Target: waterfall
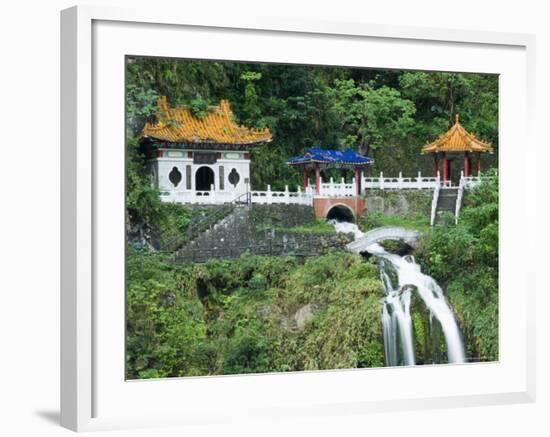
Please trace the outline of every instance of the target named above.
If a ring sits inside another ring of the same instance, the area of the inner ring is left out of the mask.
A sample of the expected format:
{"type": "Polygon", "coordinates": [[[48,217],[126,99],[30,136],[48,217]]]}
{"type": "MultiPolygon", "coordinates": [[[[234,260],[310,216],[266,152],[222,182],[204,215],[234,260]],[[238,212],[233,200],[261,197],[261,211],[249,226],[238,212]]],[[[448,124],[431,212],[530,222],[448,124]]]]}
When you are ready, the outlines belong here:
{"type": "MultiPolygon", "coordinates": [[[[411,294],[414,290],[425,304],[430,313],[430,322],[433,317],[440,322],[447,349],[448,363],[462,363],[466,361],[463,343],[455,316],[441,288],[433,278],[421,272],[420,267],[411,255],[401,256],[389,253],[376,243],[368,247],[368,252],[378,258],[380,276],[384,285],[385,293],[381,317],[383,328],[386,362],[388,366],[405,365],[415,365],[413,329],[410,312],[411,294]]],[[[355,224],[330,220],[329,223],[333,225],[337,232],[352,233],[357,240],[365,235],[355,224]]]]}

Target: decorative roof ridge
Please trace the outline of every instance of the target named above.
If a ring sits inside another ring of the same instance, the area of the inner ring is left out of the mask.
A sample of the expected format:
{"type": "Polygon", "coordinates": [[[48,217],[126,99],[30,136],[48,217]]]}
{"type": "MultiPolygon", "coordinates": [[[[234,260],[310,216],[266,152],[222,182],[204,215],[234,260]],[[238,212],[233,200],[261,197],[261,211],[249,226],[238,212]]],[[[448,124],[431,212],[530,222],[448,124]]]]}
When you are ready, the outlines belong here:
{"type": "Polygon", "coordinates": [[[155,123],[147,122],[142,130],[141,138],[150,137],[161,141],[199,143],[206,142],[222,144],[237,144],[250,145],[272,141],[272,137],[268,128],[250,128],[235,122],[230,103],[227,99],[221,99],[218,105],[208,105],[209,110],[202,118],[193,114],[189,105],[170,107],[166,96],[160,96],[157,102],[157,111],[155,123]]]}
{"type": "Polygon", "coordinates": [[[477,138],[475,134],[468,132],[462,125],[459,120],[459,116],[458,112],[455,116],[455,123],[445,132],[439,135],[435,141],[431,142],[426,141],[426,143],[422,148],[421,153],[430,153],[442,151],[452,151],[456,152],[460,151],[481,152],[487,152],[492,153],[493,149],[491,143],[485,142],[477,138]]]}

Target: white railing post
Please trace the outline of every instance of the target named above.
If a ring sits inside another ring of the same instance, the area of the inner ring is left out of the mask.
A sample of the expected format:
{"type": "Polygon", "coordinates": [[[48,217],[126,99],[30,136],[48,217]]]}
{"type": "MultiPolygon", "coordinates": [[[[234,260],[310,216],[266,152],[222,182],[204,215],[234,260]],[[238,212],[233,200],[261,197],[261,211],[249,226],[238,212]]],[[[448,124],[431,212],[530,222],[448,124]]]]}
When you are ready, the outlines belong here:
{"type": "Polygon", "coordinates": [[[269,183],[267,186],[266,202],[267,204],[271,204],[272,203],[271,192],[271,187],[269,183]]]}
{"type": "Polygon", "coordinates": [[[422,180],[421,173],[419,170],[417,180],[418,185],[418,189],[422,189],[423,188],[422,184],[422,180]]]}
{"type": "Polygon", "coordinates": [[[284,200],[285,198],[285,203],[288,204],[290,203],[290,197],[289,192],[288,185],[285,185],[285,195],[284,200]]]}
{"type": "Polygon", "coordinates": [[[216,203],[216,192],[213,184],[210,185],[210,190],[209,194],[210,202],[206,202],[209,203],[216,203]]]}
{"type": "Polygon", "coordinates": [[[461,206],[462,198],[463,197],[464,183],[465,182],[461,173],[461,179],[459,183],[459,187],[458,190],[456,203],[455,208],[455,225],[458,223],[458,219],[461,206]]]}
{"type": "Polygon", "coordinates": [[[383,172],[380,172],[380,176],[379,181],[380,185],[380,189],[383,190],[384,188],[383,172]]]}
{"type": "Polygon", "coordinates": [[[403,183],[402,172],[399,172],[398,181],[398,188],[401,189],[403,188],[403,183]]]}
{"type": "MultiPolygon", "coordinates": [[[[430,226],[434,226],[435,222],[436,213],[437,205],[439,194],[440,187],[438,183],[435,188],[434,190],[431,207],[430,226]]],[[[438,175],[439,177],[439,172],[438,175]]]]}

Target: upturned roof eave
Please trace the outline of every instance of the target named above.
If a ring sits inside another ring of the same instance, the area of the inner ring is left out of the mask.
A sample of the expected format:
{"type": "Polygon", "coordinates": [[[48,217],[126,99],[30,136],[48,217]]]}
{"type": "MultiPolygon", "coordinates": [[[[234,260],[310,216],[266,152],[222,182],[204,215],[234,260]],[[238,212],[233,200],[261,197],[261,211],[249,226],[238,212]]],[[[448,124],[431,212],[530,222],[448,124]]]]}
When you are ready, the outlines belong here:
{"type": "Polygon", "coordinates": [[[454,149],[452,148],[448,149],[443,147],[439,148],[424,148],[420,151],[422,155],[430,153],[461,153],[465,152],[474,153],[486,153],[493,154],[494,150],[492,146],[490,147],[485,147],[481,150],[472,148],[464,148],[454,149]]]}
{"type": "Polygon", "coordinates": [[[254,141],[242,142],[220,142],[213,139],[190,140],[182,139],[175,140],[162,137],[158,136],[148,135],[141,135],[139,139],[140,141],[144,140],[148,140],[152,142],[160,142],[169,143],[177,145],[181,144],[194,145],[205,145],[207,144],[225,146],[240,146],[238,145],[252,146],[270,143],[273,139],[269,139],[254,141]]]}

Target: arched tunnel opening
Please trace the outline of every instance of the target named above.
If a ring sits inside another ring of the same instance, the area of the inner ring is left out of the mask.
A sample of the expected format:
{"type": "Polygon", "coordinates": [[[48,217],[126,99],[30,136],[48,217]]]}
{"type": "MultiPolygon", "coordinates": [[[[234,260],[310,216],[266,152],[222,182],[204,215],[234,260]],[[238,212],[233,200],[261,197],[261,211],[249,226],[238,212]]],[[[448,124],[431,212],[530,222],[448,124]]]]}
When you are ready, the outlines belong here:
{"type": "Polygon", "coordinates": [[[327,221],[333,219],[340,222],[344,222],[355,223],[355,216],[351,208],[345,205],[334,205],[328,212],[326,216],[327,221]]]}

